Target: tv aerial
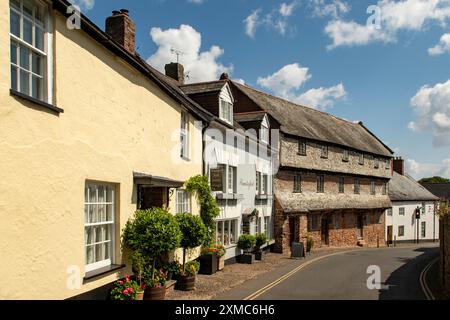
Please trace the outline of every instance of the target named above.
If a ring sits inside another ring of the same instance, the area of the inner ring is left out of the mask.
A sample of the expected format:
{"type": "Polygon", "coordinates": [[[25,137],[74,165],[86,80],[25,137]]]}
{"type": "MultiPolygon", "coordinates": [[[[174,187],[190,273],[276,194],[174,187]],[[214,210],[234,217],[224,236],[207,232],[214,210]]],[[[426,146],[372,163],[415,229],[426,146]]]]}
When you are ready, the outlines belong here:
{"type": "Polygon", "coordinates": [[[176,48],[171,47],[170,52],[171,50],[171,53],[176,55],[177,57],[177,63],[179,63],[180,57],[180,56],[184,55],[184,52],[180,50],[174,49],[176,48]]]}

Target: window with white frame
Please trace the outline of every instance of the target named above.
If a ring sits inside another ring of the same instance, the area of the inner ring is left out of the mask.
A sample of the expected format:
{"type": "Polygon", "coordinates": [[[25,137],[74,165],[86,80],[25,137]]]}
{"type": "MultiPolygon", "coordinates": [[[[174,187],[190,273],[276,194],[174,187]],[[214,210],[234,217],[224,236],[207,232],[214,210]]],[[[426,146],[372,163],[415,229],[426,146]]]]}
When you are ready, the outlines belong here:
{"type": "Polygon", "coordinates": [[[187,112],[183,111],[181,113],[181,125],[180,136],[181,152],[180,157],[188,159],[189,157],[189,116],[187,112]]]}
{"type": "Polygon", "coordinates": [[[113,184],[91,183],[86,183],[85,188],[85,248],[86,272],[87,272],[113,264],[114,250],[115,218],[115,188],[113,184]]]}
{"type": "Polygon", "coordinates": [[[386,210],[387,216],[392,216],[393,212],[392,213],[392,208],[386,210]]]}
{"type": "Polygon", "coordinates": [[[217,221],[216,224],[216,242],[219,244],[223,244],[224,246],[228,246],[232,245],[236,243],[237,229],[237,224],[238,220],[236,219],[231,219],[229,220],[225,220],[217,221]]]}
{"type": "Polygon", "coordinates": [[[269,129],[266,125],[262,124],[260,131],[260,140],[265,143],[268,143],[269,141],[269,129]]]}
{"type": "Polygon", "coordinates": [[[11,76],[11,89],[36,99],[50,103],[48,89],[50,87],[49,80],[49,73],[46,67],[51,66],[51,61],[48,61],[50,45],[47,38],[48,18],[48,7],[43,1],[35,0],[10,0],[10,54],[11,76]]]}
{"type": "Polygon", "coordinates": [[[190,195],[186,190],[182,189],[178,189],[176,193],[176,213],[189,213],[191,212],[190,199],[190,195]]]}
{"type": "Polygon", "coordinates": [[[399,215],[400,215],[404,216],[405,214],[405,208],[404,207],[400,207],[399,210],[399,215]]]}
{"type": "Polygon", "coordinates": [[[237,175],[237,168],[233,166],[229,166],[228,169],[228,193],[236,193],[237,191],[237,185],[236,181],[237,175]]]}
{"type": "Polygon", "coordinates": [[[262,174],[261,190],[261,194],[266,195],[264,194],[268,194],[268,175],[266,174],[262,174]]]}
{"type": "Polygon", "coordinates": [[[404,230],[405,230],[404,226],[398,226],[398,235],[399,237],[403,237],[404,235],[404,230]]]}
{"type": "Polygon", "coordinates": [[[220,101],[219,114],[220,119],[225,121],[231,124],[233,123],[233,106],[231,103],[221,99],[220,101]]]}
{"type": "Polygon", "coordinates": [[[269,239],[271,238],[270,225],[270,217],[264,217],[264,232],[267,238],[269,239]]]}

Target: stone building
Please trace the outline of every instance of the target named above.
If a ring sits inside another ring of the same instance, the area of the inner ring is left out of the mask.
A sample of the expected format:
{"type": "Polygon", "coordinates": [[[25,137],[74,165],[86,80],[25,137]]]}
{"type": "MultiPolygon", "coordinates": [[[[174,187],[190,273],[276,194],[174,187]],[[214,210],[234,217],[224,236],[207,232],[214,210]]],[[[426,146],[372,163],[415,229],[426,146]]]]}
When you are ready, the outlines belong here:
{"type": "Polygon", "coordinates": [[[275,240],[275,252],[289,251],[293,242],[305,242],[308,235],[314,239],[314,248],[326,246],[337,247],[361,245],[375,246],[384,244],[384,210],[392,206],[387,193],[392,171],[391,162],[393,151],[364,126],[362,122],[352,123],[317,110],[292,103],[233,81],[232,87],[236,102],[236,111],[249,113],[264,110],[281,124],[277,147],[279,169],[274,178],[275,240]]]}

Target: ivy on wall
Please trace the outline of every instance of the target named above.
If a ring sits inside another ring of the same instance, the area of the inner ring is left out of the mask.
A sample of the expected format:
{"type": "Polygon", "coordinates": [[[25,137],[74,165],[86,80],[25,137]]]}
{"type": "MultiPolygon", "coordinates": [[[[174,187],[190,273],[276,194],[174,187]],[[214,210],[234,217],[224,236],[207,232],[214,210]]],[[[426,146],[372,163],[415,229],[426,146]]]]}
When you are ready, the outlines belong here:
{"type": "Polygon", "coordinates": [[[211,194],[211,189],[208,182],[208,176],[198,175],[190,178],[186,183],[186,190],[191,193],[196,192],[198,196],[200,207],[200,216],[204,223],[207,228],[207,236],[203,245],[207,246],[211,245],[212,241],[215,231],[215,219],[220,215],[220,210],[214,198],[211,194]]]}

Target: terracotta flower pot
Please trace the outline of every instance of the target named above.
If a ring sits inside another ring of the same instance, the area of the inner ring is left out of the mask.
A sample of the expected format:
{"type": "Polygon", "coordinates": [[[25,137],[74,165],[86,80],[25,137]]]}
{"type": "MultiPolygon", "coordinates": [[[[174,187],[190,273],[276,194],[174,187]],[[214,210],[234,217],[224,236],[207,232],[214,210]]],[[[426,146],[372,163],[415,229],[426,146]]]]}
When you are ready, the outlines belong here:
{"type": "Polygon", "coordinates": [[[166,287],[162,287],[158,288],[146,288],[145,291],[144,296],[144,300],[165,300],[166,291],[166,287]]]}

